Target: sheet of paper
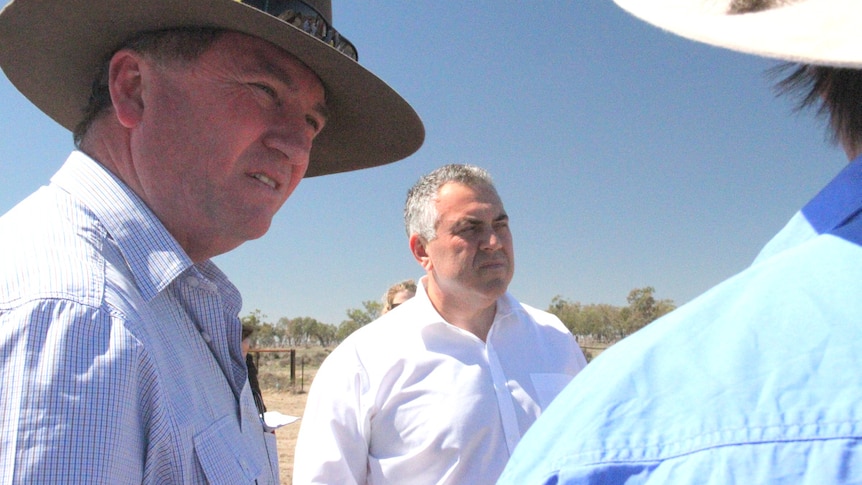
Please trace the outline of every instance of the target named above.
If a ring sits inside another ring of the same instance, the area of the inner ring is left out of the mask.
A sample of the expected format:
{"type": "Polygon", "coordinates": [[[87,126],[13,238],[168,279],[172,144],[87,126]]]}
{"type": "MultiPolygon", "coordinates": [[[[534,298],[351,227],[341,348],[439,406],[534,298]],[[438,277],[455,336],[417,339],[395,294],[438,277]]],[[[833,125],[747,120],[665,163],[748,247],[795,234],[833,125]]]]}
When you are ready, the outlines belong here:
{"type": "Polygon", "coordinates": [[[272,431],[284,426],[298,421],[300,418],[296,416],[287,415],[277,411],[266,411],[263,416],[265,426],[268,431],[272,431]]]}

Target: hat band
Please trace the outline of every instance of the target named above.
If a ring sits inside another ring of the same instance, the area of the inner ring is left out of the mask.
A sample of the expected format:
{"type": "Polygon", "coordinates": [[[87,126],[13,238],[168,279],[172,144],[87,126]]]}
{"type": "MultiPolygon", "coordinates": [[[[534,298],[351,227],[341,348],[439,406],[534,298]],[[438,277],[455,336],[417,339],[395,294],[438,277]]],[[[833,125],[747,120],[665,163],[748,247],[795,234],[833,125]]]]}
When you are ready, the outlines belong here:
{"type": "Polygon", "coordinates": [[[246,5],[278,18],[288,23],[323,42],[355,61],[358,61],[358,53],[354,45],[329,24],[325,18],[311,6],[299,0],[236,0],[246,5]]]}

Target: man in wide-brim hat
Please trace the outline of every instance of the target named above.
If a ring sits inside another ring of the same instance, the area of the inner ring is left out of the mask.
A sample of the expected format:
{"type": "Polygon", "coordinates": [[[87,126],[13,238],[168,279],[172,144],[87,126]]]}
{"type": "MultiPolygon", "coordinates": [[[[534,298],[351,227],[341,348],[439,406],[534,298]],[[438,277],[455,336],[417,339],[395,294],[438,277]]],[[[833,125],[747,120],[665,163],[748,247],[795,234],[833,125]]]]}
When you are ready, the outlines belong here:
{"type": "Polygon", "coordinates": [[[403,159],[417,150],[425,137],[422,123],[411,107],[392,89],[358,64],[356,48],[333,26],[329,0],[135,0],[13,0],[0,12],[0,66],[11,82],[43,112],[74,133],[76,149],[48,184],[0,218],[0,481],[6,483],[278,483],[279,477],[274,433],[262,423],[250,391],[241,348],[240,295],[211,259],[265,233],[278,210],[303,177],[371,167],[403,159]]]}
{"type": "Polygon", "coordinates": [[[801,107],[812,106],[828,116],[830,133],[852,161],[769,242],[749,268],[606,351],[577,376],[521,441],[500,482],[507,484],[614,484],[619,483],[694,484],[757,483],[814,484],[862,483],[862,326],[862,40],[862,1],[837,0],[615,0],[623,9],[668,31],[711,44],[787,61],[775,69],[786,74],[778,90],[798,94],[801,107]]]}

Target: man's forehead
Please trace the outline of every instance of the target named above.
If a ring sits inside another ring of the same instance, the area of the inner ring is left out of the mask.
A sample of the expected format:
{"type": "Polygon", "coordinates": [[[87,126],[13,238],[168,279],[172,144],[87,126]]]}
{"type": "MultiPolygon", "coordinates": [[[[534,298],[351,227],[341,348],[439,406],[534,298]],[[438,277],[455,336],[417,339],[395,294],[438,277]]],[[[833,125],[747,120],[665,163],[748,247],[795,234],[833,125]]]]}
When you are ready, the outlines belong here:
{"type": "MultiPolygon", "coordinates": [[[[241,56],[245,58],[253,58],[259,62],[265,62],[273,64],[277,66],[282,65],[291,65],[307,71],[316,78],[319,83],[323,86],[323,84],[316,72],[294,55],[286,50],[264,39],[240,32],[230,31],[225,34],[225,43],[236,45],[241,45],[242,52],[241,56]]],[[[278,69],[285,69],[282,67],[275,67],[278,69]]]]}
{"type": "Polygon", "coordinates": [[[493,207],[478,207],[473,210],[466,211],[456,214],[452,214],[448,217],[441,218],[456,224],[461,223],[468,224],[489,222],[508,220],[508,215],[502,207],[497,208],[493,207]]]}
{"type": "Polygon", "coordinates": [[[453,224],[487,221],[495,221],[509,218],[502,203],[496,192],[492,190],[482,190],[460,191],[460,194],[448,194],[437,201],[438,213],[441,221],[446,221],[453,224]]]}
{"type": "Polygon", "coordinates": [[[316,73],[294,55],[266,40],[240,32],[230,31],[225,35],[229,42],[232,35],[234,43],[239,42],[244,43],[246,47],[240,59],[255,66],[254,69],[280,80],[284,84],[292,88],[296,89],[296,80],[291,72],[305,72],[313,78],[321,91],[323,100],[314,107],[322,117],[329,118],[329,110],[325,103],[326,93],[325,86],[316,73]]]}
{"type": "Polygon", "coordinates": [[[494,201],[498,202],[502,205],[501,199],[492,185],[482,184],[468,184],[457,181],[450,181],[440,186],[437,193],[437,204],[450,202],[454,199],[475,199],[483,201],[494,201]]]}

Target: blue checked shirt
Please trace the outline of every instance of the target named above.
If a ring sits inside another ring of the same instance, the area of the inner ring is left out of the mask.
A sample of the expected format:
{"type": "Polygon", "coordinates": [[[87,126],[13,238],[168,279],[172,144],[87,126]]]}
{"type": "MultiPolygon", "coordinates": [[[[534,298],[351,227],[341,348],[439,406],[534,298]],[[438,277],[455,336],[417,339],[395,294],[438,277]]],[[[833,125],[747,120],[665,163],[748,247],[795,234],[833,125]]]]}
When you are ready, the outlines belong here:
{"type": "Polygon", "coordinates": [[[264,431],[252,397],[241,352],[240,297],[238,291],[212,262],[194,264],[143,202],[104,168],[80,152],[74,152],[47,187],[43,187],[0,218],[0,483],[213,483],[278,483],[278,467],[274,433],[264,431]]]}
{"type": "Polygon", "coordinates": [[[569,384],[521,441],[498,484],[539,484],[862,484],[862,233],[862,158],[855,160],[795,216],[767,246],[749,268],[604,352],[569,384]]]}

